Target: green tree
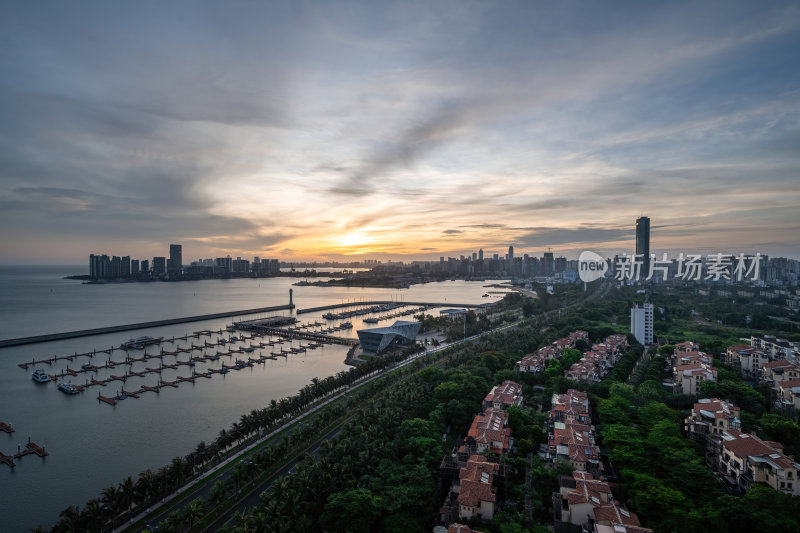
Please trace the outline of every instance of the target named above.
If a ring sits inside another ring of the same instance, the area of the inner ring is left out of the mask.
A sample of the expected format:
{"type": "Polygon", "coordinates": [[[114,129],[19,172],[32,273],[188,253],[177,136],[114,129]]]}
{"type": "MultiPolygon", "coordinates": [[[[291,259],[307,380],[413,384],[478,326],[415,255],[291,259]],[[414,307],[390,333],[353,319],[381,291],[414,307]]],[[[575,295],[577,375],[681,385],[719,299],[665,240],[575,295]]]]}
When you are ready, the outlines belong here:
{"type": "Polygon", "coordinates": [[[322,518],[323,523],[332,531],[359,533],[367,533],[373,531],[377,520],[380,515],[382,503],[381,499],[372,494],[369,490],[361,489],[355,489],[331,494],[324,507],[322,518]]]}

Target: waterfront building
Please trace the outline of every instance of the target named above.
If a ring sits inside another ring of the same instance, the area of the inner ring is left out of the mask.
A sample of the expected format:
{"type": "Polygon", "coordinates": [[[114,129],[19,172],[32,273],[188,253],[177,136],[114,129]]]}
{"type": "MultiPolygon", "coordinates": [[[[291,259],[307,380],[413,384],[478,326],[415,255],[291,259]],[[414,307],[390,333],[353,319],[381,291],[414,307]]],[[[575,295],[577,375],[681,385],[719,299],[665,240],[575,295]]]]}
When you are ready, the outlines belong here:
{"type": "Polygon", "coordinates": [[[166,257],[153,257],[153,274],[158,275],[165,274],[167,270],[166,269],[166,257]]]}
{"type": "Polygon", "coordinates": [[[182,260],[182,245],[178,244],[169,244],[170,256],[170,260],[171,264],[170,273],[173,274],[180,275],[182,270],[183,265],[182,260]]]}
{"type": "Polygon", "coordinates": [[[377,354],[383,352],[396,345],[412,344],[416,341],[416,337],[421,326],[421,322],[411,321],[396,321],[392,326],[366,329],[360,330],[357,333],[360,344],[364,352],[377,354]]]}

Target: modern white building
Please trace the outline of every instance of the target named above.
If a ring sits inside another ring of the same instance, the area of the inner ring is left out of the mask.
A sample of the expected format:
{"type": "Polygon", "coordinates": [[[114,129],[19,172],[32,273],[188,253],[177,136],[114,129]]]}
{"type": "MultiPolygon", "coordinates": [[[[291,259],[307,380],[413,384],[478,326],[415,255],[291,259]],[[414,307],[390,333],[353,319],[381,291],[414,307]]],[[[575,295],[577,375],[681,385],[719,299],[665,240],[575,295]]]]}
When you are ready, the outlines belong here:
{"type": "Polygon", "coordinates": [[[644,345],[653,343],[653,322],[654,318],[653,305],[646,303],[639,307],[636,303],[631,310],[631,332],[640,343],[644,345]]]}

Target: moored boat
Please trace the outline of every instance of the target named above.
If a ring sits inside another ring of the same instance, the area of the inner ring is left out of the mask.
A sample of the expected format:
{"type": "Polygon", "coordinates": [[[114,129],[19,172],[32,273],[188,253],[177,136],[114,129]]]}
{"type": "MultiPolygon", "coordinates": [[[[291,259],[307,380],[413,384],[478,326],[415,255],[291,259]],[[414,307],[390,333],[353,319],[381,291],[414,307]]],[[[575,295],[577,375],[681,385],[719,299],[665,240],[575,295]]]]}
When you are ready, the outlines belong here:
{"type": "Polygon", "coordinates": [[[58,385],[58,389],[67,394],[71,395],[78,394],[80,391],[70,382],[63,382],[58,385]]]}
{"type": "Polygon", "coordinates": [[[42,369],[38,369],[33,372],[31,376],[33,381],[40,383],[45,383],[51,381],[51,377],[42,369]]]}

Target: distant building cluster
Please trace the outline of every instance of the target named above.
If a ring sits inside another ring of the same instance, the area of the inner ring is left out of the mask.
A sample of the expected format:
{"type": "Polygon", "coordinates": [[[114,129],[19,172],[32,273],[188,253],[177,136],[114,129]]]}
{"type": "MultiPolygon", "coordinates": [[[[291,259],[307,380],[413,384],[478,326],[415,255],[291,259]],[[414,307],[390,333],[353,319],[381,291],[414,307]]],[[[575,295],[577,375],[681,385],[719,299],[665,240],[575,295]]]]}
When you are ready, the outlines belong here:
{"type": "MultiPolygon", "coordinates": [[[[565,370],[564,374],[567,378],[590,384],[599,383],[620,359],[628,345],[627,336],[619,334],[615,334],[605,338],[602,342],[593,345],[582,355],[581,359],[565,370]]],[[[589,341],[588,332],[580,329],[572,332],[566,337],[557,340],[547,346],[541,348],[534,354],[526,355],[516,363],[516,369],[521,372],[538,374],[545,371],[549,360],[561,358],[563,350],[576,348],[578,340],[589,341]]]]}
{"type": "Polygon", "coordinates": [[[148,260],[131,259],[130,256],[109,256],[105,254],[90,254],[89,261],[89,277],[94,280],[135,279],[156,279],[169,276],[180,277],[183,271],[182,250],[182,244],[169,244],[169,257],[152,257],[152,263],[148,260]]]}
{"type": "Polygon", "coordinates": [[[483,249],[466,256],[462,255],[458,258],[441,256],[439,262],[412,262],[411,264],[430,272],[469,277],[476,277],[545,278],[555,278],[573,282],[577,280],[578,260],[569,260],[563,256],[555,257],[552,251],[545,252],[539,257],[534,256],[527,253],[515,256],[513,246],[510,246],[506,255],[502,256],[495,254],[485,257],[483,249]]]}
{"type": "Polygon", "coordinates": [[[577,330],[570,333],[564,338],[558,339],[549,345],[541,348],[534,354],[528,354],[516,363],[516,369],[521,372],[532,373],[536,374],[544,372],[547,367],[547,361],[560,358],[564,349],[576,349],[577,341],[581,339],[588,343],[589,339],[588,332],[583,330],[577,330]]]}
{"type": "Polygon", "coordinates": [[[96,254],[89,254],[89,277],[94,280],[134,279],[143,280],[154,280],[159,279],[178,280],[239,277],[267,277],[277,275],[280,271],[280,262],[276,259],[264,259],[256,257],[251,261],[238,257],[233,260],[230,256],[213,259],[203,259],[191,262],[187,267],[183,263],[182,244],[169,244],[169,257],[161,256],[140,260],[124,256],[120,257],[96,254]]]}
{"type": "Polygon", "coordinates": [[[583,356],[579,361],[575,363],[565,372],[565,376],[570,379],[591,384],[599,383],[608,373],[619,360],[628,346],[627,336],[619,334],[615,334],[608,337],[601,343],[593,345],[583,356]]]}

